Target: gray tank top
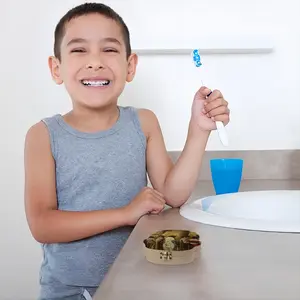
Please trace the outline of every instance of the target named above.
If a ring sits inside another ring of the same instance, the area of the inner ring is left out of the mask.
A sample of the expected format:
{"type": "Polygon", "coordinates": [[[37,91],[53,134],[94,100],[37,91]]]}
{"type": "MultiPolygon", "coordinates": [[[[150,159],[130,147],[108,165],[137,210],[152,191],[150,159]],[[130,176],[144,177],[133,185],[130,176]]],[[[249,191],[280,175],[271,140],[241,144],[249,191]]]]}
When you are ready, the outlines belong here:
{"type": "MultiPolygon", "coordinates": [[[[58,206],[59,210],[78,211],[102,210],[121,207],[127,204],[147,185],[146,164],[146,140],[140,125],[136,109],[129,107],[119,107],[120,113],[119,118],[115,125],[108,130],[95,133],[83,133],[69,126],[59,114],[43,120],[49,131],[52,152],[56,165],[56,187],[58,206]]],[[[42,244],[44,255],[40,274],[42,283],[60,282],[62,284],[76,286],[96,287],[100,284],[104,276],[120,251],[131,232],[132,227],[123,227],[78,241],[66,243],[42,244]]]]}

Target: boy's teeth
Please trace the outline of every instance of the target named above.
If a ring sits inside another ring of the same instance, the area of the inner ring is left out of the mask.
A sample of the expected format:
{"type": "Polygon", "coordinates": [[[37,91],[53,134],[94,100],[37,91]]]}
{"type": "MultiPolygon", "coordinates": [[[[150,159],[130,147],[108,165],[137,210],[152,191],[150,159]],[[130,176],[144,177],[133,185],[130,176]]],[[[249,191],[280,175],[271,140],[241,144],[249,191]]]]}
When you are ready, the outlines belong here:
{"type": "Polygon", "coordinates": [[[100,80],[95,81],[89,80],[83,80],[82,83],[87,86],[104,86],[109,84],[109,81],[108,80],[98,81],[100,80]]]}

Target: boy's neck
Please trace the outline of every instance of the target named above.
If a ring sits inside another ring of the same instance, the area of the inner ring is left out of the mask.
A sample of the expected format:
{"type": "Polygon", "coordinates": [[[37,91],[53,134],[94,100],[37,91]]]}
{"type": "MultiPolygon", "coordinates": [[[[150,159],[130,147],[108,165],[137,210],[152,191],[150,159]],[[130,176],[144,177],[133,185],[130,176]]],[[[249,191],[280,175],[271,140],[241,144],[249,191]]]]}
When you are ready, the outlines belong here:
{"type": "Polygon", "coordinates": [[[67,114],[63,116],[65,122],[76,129],[80,131],[87,132],[91,133],[100,131],[107,130],[113,126],[117,121],[119,117],[119,110],[118,106],[114,104],[108,107],[102,108],[98,110],[84,109],[80,108],[75,108],[67,114]]]}

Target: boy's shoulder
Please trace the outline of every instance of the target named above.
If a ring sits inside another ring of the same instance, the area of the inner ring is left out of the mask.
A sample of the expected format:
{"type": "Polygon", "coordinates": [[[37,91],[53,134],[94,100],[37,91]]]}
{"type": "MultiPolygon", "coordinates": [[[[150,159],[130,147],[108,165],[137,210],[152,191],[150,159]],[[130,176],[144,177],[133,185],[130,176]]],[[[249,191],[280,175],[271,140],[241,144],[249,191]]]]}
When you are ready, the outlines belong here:
{"type": "Polygon", "coordinates": [[[43,153],[51,154],[51,144],[47,128],[43,122],[39,121],[31,126],[28,130],[25,137],[24,149],[25,153],[25,157],[27,157],[30,153],[34,156],[43,153]]]}
{"type": "Polygon", "coordinates": [[[58,114],[54,114],[56,115],[48,116],[35,123],[28,128],[26,135],[26,139],[27,137],[29,138],[33,136],[34,137],[48,136],[48,131],[47,124],[51,123],[52,122],[56,122],[56,121],[58,114]]]}
{"type": "Polygon", "coordinates": [[[32,125],[31,125],[27,131],[26,135],[26,139],[39,138],[40,138],[47,135],[47,129],[45,123],[42,121],[40,121],[36,123],[32,125]]]}
{"type": "Polygon", "coordinates": [[[150,119],[155,120],[155,119],[157,120],[156,114],[151,110],[150,109],[142,108],[137,108],[137,112],[138,112],[140,118],[143,119],[149,120],[150,119]]]}
{"type": "Polygon", "coordinates": [[[136,109],[142,129],[144,133],[147,138],[151,137],[155,132],[160,131],[160,128],[159,121],[156,115],[152,110],[144,108],[136,108],[136,109]]]}
{"type": "Polygon", "coordinates": [[[147,133],[151,132],[155,128],[159,127],[159,121],[156,115],[151,109],[143,108],[132,106],[122,106],[122,109],[125,110],[129,111],[134,112],[135,118],[138,118],[141,127],[145,134],[148,135],[147,133]]]}
{"type": "Polygon", "coordinates": [[[157,117],[155,113],[151,110],[146,108],[136,108],[137,113],[139,118],[142,123],[150,124],[154,124],[159,122],[157,117]]]}

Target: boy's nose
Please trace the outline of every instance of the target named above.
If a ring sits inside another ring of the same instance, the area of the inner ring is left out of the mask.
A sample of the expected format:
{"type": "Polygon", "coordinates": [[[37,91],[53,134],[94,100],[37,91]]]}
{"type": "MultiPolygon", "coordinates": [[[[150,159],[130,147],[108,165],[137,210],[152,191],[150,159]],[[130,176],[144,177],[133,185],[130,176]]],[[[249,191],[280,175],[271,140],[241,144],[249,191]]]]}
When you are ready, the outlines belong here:
{"type": "Polygon", "coordinates": [[[87,69],[91,69],[98,70],[103,68],[103,65],[99,62],[97,63],[88,63],[86,66],[87,69]]]}
{"type": "Polygon", "coordinates": [[[88,62],[86,66],[87,69],[91,69],[98,70],[104,68],[104,65],[102,60],[100,56],[98,55],[92,55],[91,57],[90,55],[88,62]]]}

